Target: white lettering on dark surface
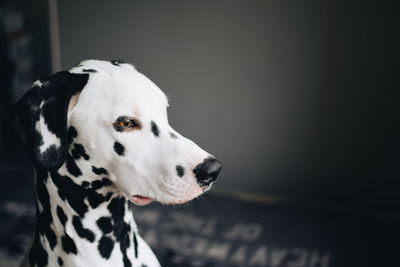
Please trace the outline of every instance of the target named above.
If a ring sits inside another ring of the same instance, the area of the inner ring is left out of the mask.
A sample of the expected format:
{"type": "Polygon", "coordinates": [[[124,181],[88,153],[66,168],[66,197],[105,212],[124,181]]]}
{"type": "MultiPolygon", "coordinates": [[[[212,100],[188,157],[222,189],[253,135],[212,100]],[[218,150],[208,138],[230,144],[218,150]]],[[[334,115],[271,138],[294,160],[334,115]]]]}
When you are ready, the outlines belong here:
{"type": "Polygon", "coordinates": [[[207,217],[190,214],[177,211],[166,214],[155,210],[145,210],[134,215],[138,222],[144,229],[142,232],[143,237],[150,245],[156,249],[168,249],[172,250],[176,253],[175,257],[177,262],[183,258],[190,259],[191,263],[217,262],[217,266],[245,266],[286,267],[330,267],[331,252],[328,251],[297,247],[278,246],[274,244],[266,245],[267,239],[265,237],[264,226],[259,223],[251,222],[244,222],[222,223],[214,217],[207,217]]]}

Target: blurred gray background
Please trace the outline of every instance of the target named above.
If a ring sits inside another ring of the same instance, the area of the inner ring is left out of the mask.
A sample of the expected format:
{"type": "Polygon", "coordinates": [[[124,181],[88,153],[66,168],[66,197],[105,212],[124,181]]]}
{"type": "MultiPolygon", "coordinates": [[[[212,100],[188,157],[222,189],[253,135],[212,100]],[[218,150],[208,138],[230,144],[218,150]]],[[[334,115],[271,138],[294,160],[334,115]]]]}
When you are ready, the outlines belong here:
{"type": "Polygon", "coordinates": [[[396,45],[393,38],[398,32],[395,9],[383,2],[365,1],[179,1],[77,1],[49,1],[40,0],[33,4],[24,3],[24,7],[35,20],[28,21],[27,28],[33,28],[34,55],[41,60],[34,60],[33,70],[48,75],[53,61],[53,71],[68,69],[83,59],[121,59],[130,62],[157,84],[169,97],[171,106],[169,110],[170,123],[174,128],[212,153],[225,164],[215,188],[264,194],[359,203],[398,203],[400,154],[399,149],[399,122],[398,99],[395,95],[398,64],[392,55],[396,45]],[[50,28],[52,34],[38,37],[38,33],[45,32],[50,28]]]}
{"type": "MultiPolygon", "coordinates": [[[[188,254],[188,260],[195,266],[233,266],[231,260],[246,256],[248,263],[256,249],[263,248],[271,266],[318,266],[312,259],[307,264],[299,251],[328,255],[330,266],[397,266],[400,213],[400,135],[398,38],[400,17],[395,6],[388,1],[348,1],[190,0],[120,0],[116,1],[94,0],[0,0],[0,117],[7,117],[7,110],[30,86],[35,79],[47,77],[56,71],[70,68],[83,59],[122,59],[133,64],[163,89],[170,100],[169,119],[173,127],[212,153],[224,163],[224,168],[211,193],[199,201],[177,207],[150,205],[141,211],[159,211],[160,219],[149,228],[158,239],[154,246],[163,262],[170,262],[188,248],[206,247],[212,251],[214,242],[232,246],[226,263],[207,264],[211,255],[188,254]],[[248,232],[242,229],[258,229],[259,239],[235,239],[228,236],[248,232]],[[201,236],[213,225],[218,227],[213,234],[201,236]],[[173,250],[164,255],[165,244],[174,244],[173,250]],[[176,223],[175,228],[164,227],[172,220],[176,223]]],[[[7,123],[0,124],[0,163],[0,218],[0,266],[17,266],[28,244],[35,224],[34,183],[31,161],[23,151],[7,123]]],[[[134,211],[139,225],[147,218],[134,211]]],[[[179,266],[192,266],[187,261],[179,266]]],[[[175,262],[164,266],[178,266],[175,262]]],[[[245,261],[237,266],[248,266],[245,261]]]]}
{"type": "Polygon", "coordinates": [[[387,85],[381,76],[381,63],[385,56],[382,37],[381,19],[378,6],[367,2],[315,1],[158,1],[100,1],[58,1],[61,60],[62,69],[69,68],[82,59],[124,59],[132,63],[165,91],[170,100],[169,121],[178,131],[194,140],[223,161],[225,167],[216,186],[245,191],[278,195],[313,196],[332,198],[366,198],[378,195],[384,198],[394,197],[398,190],[391,190],[387,185],[394,178],[388,169],[399,162],[399,154],[389,150],[399,140],[390,129],[398,123],[398,113],[391,112],[398,100],[385,94],[387,85]]]}

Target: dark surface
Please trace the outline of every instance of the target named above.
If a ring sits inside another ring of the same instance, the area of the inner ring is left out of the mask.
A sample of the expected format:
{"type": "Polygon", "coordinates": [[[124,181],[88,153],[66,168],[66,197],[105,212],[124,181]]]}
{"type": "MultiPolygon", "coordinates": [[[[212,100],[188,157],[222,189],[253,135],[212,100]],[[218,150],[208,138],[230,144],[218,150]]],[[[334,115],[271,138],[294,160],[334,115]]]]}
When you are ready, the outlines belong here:
{"type": "MultiPolygon", "coordinates": [[[[134,207],[134,215],[139,226],[140,232],[154,250],[164,266],[263,266],[334,267],[399,266],[398,254],[399,218],[389,207],[380,209],[364,207],[353,209],[317,203],[295,202],[283,199],[272,202],[254,202],[220,194],[210,193],[187,204],[178,206],[162,206],[156,203],[143,207],[134,207]],[[379,215],[376,210],[382,210],[379,215]]],[[[18,261],[27,245],[34,228],[33,180],[29,164],[23,158],[0,162],[0,177],[5,182],[0,189],[0,257],[0,266],[10,266],[9,260],[18,261]]]]}

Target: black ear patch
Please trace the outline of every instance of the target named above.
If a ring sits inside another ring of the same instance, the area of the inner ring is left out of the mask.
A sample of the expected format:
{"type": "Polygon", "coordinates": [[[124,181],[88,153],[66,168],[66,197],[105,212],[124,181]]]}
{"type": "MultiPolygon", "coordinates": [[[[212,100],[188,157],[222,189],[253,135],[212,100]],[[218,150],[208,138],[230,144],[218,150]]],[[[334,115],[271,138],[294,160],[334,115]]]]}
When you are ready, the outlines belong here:
{"type": "Polygon", "coordinates": [[[77,74],[66,71],[62,71],[55,74],[44,81],[35,82],[33,87],[11,108],[10,118],[23,143],[37,166],[45,170],[52,170],[57,169],[65,162],[67,151],[67,116],[69,100],[74,93],[81,91],[88,81],[89,74],[77,74]]]}

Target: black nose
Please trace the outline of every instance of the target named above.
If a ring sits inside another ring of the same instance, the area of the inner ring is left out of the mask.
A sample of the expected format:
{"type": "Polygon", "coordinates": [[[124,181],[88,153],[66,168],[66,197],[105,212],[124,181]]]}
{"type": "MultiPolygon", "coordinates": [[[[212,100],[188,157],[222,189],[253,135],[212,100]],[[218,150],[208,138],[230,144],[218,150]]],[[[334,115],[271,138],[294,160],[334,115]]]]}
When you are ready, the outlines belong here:
{"type": "Polygon", "coordinates": [[[194,172],[199,184],[202,186],[206,186],[217,179],[218,174],[219,174],[222,168],[222,166],[221,162],[214,158],[207,158],[201,163],[196,166],[193,171],[194,172]]]}

